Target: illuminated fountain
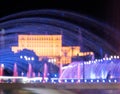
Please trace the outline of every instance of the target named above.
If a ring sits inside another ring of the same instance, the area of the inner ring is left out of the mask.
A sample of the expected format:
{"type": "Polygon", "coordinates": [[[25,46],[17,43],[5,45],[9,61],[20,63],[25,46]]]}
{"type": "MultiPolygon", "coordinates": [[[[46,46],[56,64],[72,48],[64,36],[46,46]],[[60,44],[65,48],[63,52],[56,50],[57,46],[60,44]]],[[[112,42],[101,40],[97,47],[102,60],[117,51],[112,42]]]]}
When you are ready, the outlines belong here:
{"type": "Polygon", "coordinates": [[[32,66],[30,62],[28,65],[28,68],[27,77],[32,77],[32,66]]]}
{"type": "Polygon", "coordinates": [[[4,64],[1,64],[0,67],[0,76],[3,76],[4,64]]]}
{"type": "MultiPolygon", "coordinates": [[[[3,28],[5,34],[4,36],[4,40],[2,40],[4,44],[4,48],[2,48],[2,50],[6,50],[8,48],[12,48],[12,46],[14,46],[18,45],[18,38],[17,36],[21,34],[34,35],[62,35],[62,46],[71,46],[69,47],[76,46],[80,46],[80,52],[87,52],[92,51],[97,56],[93,57],[92,61],[88,61],[80,60],[82,61],[73,62],[65,68],[64,65],[60,64],[60,68],[59,75],[61,79],[65,78],[70,79],[68,78],[81,79],[105,79],[110,71],[111,71],[112,77],[119,77],[120,70],[119,65],[119,60],[116,61],[112,59],[105,60],[103,59],[94,61],[94,58],[98,57],[101,58],[103,57],[105,53],[110,54],[108,55],[115,54],[119,54],[117,50],[119,46],[116,46],[117,43],[107,42],[109,41],[105,39],[107,38],[112,39],[112,41],[118,42],[119,40],[119,36],[118,38],[119,33],[111,27],[105,24],[92,19],[75,13],[62,11],[54,10],[34,10],[36,11],[31,11],[23,12],[0,18],[0,27],[3,28]],[[106,37],[102,36],[101,38],[99,35],[99,33],[103,35],[108,36],[106,37]],[[112,34],[117,34],[117,37],[116,36],[112,34]],[[50,15],[50,17],[47,16],[50,15]]],[[[36,63],[34,59],[31,60],[32,63],[26,63],[29,61],[23,61],[24,57],[20,57],[19,60],[17,56],[16,56],[12,58],[11,57],[7,51],[2,53],[5,56],[1,57],[0,55],[0,63],[6,64],[5,65],[5,67],[13,71],[12,66],[13,65],[21,71],[19,72],[23,72],[22,75],[26,74],[26,69],[27,71],[27,77],[34,77],[37,75],[38,77],[42,76],[41,74],[43,74],[43,79],[45,79],[47,76],[48,69],[46,64],[43,65],[44,69],[43,73],[40,74],[42,69],[41,67],[37,67],[31,66],[35,63],[36,63]],[[28,64],[28,67],[24,67],[24,65],[28,64]],[[17,62],[16,65],[12,63],[17,62]],[[39,70],[34,70],[35,68],[39,70]],[[5,58],[3,61],[3,57],[5,58]]],[[[64,63],[67,58],[68,58],[68,54],[74,57],[73,55],[74,51],[75,50],[71,50],[70,53],[68,50],[68,53],[64,59],[63,57],[64,63]]],[[[27,45],[31,47],[33,46],[28,43],[27,45]]],[[[24,45],[21,43],[22,48],[24,45]]],[[[40,52],[40,49],[36,49],[40,52]]],[[[77,55],[79,53],[76,53],[76,57],[77,55]]],[[[68,64],[68,62],[65,63],[68,64]]],[[[16,70],[15,67],[14,70],[16,70]]]]}
{"type": "MultiPolygon", "coordinates": [[[[13,76],[16,77],[18,76],[17,65],[15,62],[14,65],[13,76]]],[[[16,79],[14,77],[13,82],[16,82],[16,79]]]]}
{"type": "Polygon", "coordinates": [[[47,78],[47,72],[48,74],[47,70],[48,72],[47,65],[45,62],[44,66],[43,77],[42,81],[43,79],[43,82],[45,82],[45,78],[47,78]]]}
{"type": "Polygon", "coordinates": [[[115,78],[118,78],[119,80],[120,76],[120,65],[119,67],[120,61],[119,56],[114,56],[116,57],[105,58],[92,61],[77,62],[73,62],[69,65],[67,67],[63,68],[63,72],[60,78],[63,79],[108,79],[107,76],[110,75],[109,79],[110,77],[111,79],[115,78]]]}

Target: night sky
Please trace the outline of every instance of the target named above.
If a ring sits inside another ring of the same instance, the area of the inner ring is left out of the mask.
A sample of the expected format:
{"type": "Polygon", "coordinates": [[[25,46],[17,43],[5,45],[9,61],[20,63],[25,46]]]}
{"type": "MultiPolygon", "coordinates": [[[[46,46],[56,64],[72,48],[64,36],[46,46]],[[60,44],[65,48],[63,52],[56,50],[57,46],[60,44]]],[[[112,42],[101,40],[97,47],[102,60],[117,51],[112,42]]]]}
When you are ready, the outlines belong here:
{"type": "Polygon", "coordinates": [[[23,11],[39,9],[54,9],[70,11],[76,12],[83,15],[90,17],[99,21],[107,23],[112,26],[118,29],[120,29],[120,25],[119,27],[120,21],[120,0],[0,0],[0,17],[2,17],[6,16],[10,14],[12,14],[23,11]]]}
{"type": "MultiPolygon", "coordinates": [[[[4,17],[9,15],[11,14],[18,13],[24,11],[40,9],[50,9],[61,10],[74,12],[88,17],[107,24],[116,29],[116,30],[120,31],[120,4],[120,0],[0,0],[0,17],[4,17]]],[[[119,39],[120,32],[119,32],[119,36],[118,33],[112,32],[116,34],[111,34],[112,33],[108,32],[107,33],[107,35],[111,36],[109,37],[103,36],[106,35],[101,33],[101,32],[96,34],[100,36],[103,38],[113,45],[114,45],[115,49],[118,49],[120,53],[120,47],[119,49],[120,44],[119,39]],[[112,38],[114,35],[114,39],[112,38]],[[115,41],[116,43],[116,44],[114,43],[115,41]],[[116,36],[117,34],[117,38],[116,36]]]]}

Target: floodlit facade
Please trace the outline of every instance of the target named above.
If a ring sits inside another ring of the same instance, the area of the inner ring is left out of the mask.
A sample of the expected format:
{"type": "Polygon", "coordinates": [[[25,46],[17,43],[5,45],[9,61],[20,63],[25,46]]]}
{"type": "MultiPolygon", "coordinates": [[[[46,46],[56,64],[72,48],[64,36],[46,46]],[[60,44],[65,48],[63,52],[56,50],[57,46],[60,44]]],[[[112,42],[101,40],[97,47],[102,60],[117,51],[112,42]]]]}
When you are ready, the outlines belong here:
{"type": "Polygon", "coordinates": [[[71,63],[72,57],[79,55],[80,56],[92,55],[94,53],[92,52],[80,52],[80,47],[78,46],[62,46],[62,35],[18,35],[18,46],[14,46],[12,47],[12,51],[15,53],[24,49],[26,49],[33,50],[39,58],[39,60],[41,60],[46,57],[48,58],[48,62],[50,62],[56,64],[63,63],[61,64],[66,64],[71,63]]]}

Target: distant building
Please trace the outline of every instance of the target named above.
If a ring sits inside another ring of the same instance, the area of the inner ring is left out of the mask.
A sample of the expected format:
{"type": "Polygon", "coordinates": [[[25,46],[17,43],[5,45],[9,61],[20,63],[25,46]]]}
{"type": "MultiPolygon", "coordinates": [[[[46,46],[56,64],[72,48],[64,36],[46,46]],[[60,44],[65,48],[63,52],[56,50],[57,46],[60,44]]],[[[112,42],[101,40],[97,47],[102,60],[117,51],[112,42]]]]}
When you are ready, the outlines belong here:
{"type": "Polygon", "coordinates": [[[42,59],[47,57],[48,58],[48,62],[50,62],[56,64],[62,63],[63,64],[67,64],[71,63],[72,57],[78,56],[82,56],[93,55],[93,52],[80,52],[80,47],[78,46],[62,46],[62,35],[18,35],[18,46],[14,46],[12,47],[12,51],[14,51],[14,53],[15,53],[21,50],[26,49],[33,50],[39,58],[39,60],[43,60],[42,59]]]}

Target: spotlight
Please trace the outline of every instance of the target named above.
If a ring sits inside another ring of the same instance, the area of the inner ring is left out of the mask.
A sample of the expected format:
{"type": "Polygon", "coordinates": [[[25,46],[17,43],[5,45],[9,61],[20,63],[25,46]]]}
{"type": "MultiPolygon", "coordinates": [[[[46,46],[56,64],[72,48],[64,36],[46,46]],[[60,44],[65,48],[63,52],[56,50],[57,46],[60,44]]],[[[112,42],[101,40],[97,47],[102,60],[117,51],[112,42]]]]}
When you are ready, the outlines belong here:
{"type": "Polygon", "coordinates": [[[105,58],[102,59],[105,60],[105,58]]]}
{"type": "Polygon", "coordinates": [[[96,81],[99,82],[99,80],[96,81]]]}
{"type": "Polygon", "coordinates": [[[116,56],[114,56],[114,59],[116,59],[116,56]]]}
{"type": "Polygon", "coordinates": [[[21,60],[23,57],[24,56],[20,56],[21,60]]]}
{"type": "Polygon", "coordinates": [[[80,82],[80,80],[77,81],[80,82]]]}
{"type": "Polygon", "coordinates": [[[72,78],[71,82],[73,83],[74,81],[72,78]]]}
{"type": "Polygon", "coordinates": [[[45,82],[48,82],[48,79],[46,79],[45,82]]]}
{"type": "Polygon", "coordinates": [[[90,81],[93,82],[93,80],[90,81]]]}
{"type": "Polygon", "coordinates": [[[106,80],[102,80],[103,84],[105,81],[106,80]]]}
{"type": "Polygon", "coordinates": [[[111,80],[108,80],[108,82],[111,82],[111,80]]]}
{"type": "Polygon", "coordinates": [[[61,83],[61,80],[58,80],[59,83],[61,83]]]}
{"type": "Polygon", "coordinates": [[[113,56],[110,57],[113,58],[113,56]]]}
{"type": "Polygon", "coordinates": [[[119,56],[117,56],[117,59],[119,59],[119,56]]]}
{"type": "Polygon", "coordinates": [[[67,82],[66,78],[65,81],[64,79],[65,83],[67,82]]]}
{"type": "Polygon", "coordinates": [[[42,80],[38,80],[41,82],[42,82],[42,80]]]}
{"type": "Polygon", "coordinates": [[[87,82],[87,80],[84,80],[84,82],[87,82]]]}
{"type": "Polygon", "coordinates": [[[115,84],[117,81],[118,80],[114,80],[115,84]]]}
{"type": "Polygon", "coordinates": [[[52,80],[52,83],[54,83],[54,80],[52,80]]]}

